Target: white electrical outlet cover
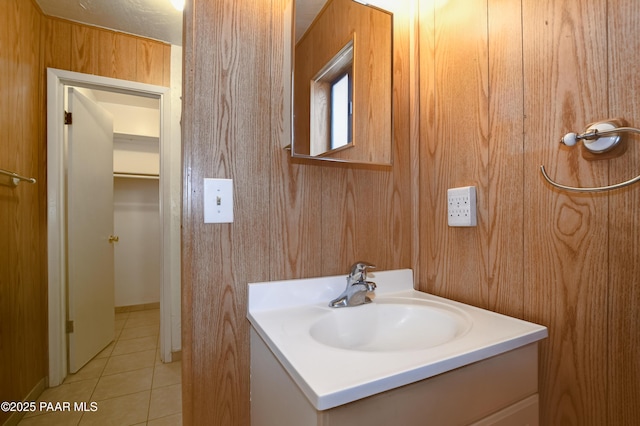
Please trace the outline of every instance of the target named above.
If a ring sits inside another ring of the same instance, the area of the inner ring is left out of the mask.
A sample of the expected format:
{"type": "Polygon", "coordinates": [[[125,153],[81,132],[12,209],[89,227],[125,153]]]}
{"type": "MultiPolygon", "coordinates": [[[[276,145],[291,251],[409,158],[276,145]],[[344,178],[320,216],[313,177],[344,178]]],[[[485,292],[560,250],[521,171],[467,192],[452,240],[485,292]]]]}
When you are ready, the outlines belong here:
{"type": "Polygon", "coordinates": [[[452,188],[448,190],[448,225],[454,227],[470,227],[477,226],[476,201],[476,190],[475,186],[467,186],[469,187],[452,188]]]}

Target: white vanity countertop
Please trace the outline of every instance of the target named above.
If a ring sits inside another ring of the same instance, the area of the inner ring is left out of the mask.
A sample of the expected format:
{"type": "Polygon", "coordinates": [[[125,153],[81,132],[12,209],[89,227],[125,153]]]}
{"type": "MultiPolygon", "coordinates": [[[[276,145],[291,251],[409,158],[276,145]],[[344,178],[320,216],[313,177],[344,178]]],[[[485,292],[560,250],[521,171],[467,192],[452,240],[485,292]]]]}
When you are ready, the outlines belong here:
{"type": "Polygon", "coordinates": [[[443,373],[532,343],[547,337],[546,327],[499,314],[414,290],[412,270],[406,270],[369,272],[368,279],[377,283],[374,301],[386,298],[410,298],[446,304],[464,312],[471,322],[469,329],[462,335],[446,343],[431,348],[382,352],[340,349],[325,345],[312,338],[309,331],[312,324],[335,309],[358,309],[358,307],[330,308],[327,304],[343,292],[347,275],[249,284],[248,318],[254,328],[316,409],[325,410],[443,373]]]}

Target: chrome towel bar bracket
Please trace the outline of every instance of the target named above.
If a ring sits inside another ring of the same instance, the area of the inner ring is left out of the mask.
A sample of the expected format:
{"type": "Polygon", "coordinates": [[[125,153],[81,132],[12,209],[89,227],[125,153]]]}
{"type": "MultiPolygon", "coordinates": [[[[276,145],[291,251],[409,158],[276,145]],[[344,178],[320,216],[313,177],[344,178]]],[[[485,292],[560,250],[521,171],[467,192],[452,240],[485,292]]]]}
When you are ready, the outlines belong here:
{"type": "MultiPolygon", "coordinates": [[[[582,141],[584,147],[589,153],[596,154],[602,154],[610,151],[617,147],[621,140],[620,133],[633,133],[640,134],[640,129],[632,127],[621,126],[622,120],[616,119],[612,119],[591,124],[582,134],[568,133],[560,139],[560,143],[570,147],[576,145],[578,141],[582,141]]],[[[569,191],[586,193],[603,192],[623,188],[640,181],[640,175],[626,181],[606,186],[596,187],[575,187],[561,184],[554,181],[547,175],[544,165],[540,165],[541,174],[547,182],[558,189],[569,191]]]]}

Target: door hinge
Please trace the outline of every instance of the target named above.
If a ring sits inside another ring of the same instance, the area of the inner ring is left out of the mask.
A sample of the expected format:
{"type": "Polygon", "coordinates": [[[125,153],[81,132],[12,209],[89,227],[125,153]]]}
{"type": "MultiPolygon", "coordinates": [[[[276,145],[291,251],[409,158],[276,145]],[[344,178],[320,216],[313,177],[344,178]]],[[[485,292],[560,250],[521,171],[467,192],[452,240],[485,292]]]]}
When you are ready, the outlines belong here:
{"type": "Polygon", "coordinates": [[[74,321],[70,320],[69,320],[67,321],[66,322],[66,333],[73,333],[74,331],[74,321]]]}
{"type": "Polygon", "coordinates": [[[70,112],[65,111],[64,114],[64,124],[67,125],[71,125],[72,123],[72,113],[70,112]]]}

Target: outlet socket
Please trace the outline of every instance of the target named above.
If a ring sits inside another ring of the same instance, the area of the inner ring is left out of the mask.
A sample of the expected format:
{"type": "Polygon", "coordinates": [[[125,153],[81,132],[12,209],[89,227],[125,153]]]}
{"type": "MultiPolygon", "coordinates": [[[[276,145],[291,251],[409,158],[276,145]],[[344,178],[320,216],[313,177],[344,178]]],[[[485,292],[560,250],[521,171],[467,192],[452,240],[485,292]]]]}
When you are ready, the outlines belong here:
{"type": "Polygon", "coordinates": [[[452,227],[472,227],[477,226],[476,201],[476,190],[475,186],[467,186],[469,187],[452,188],[448,190],[448,225],[452,227]]]}

